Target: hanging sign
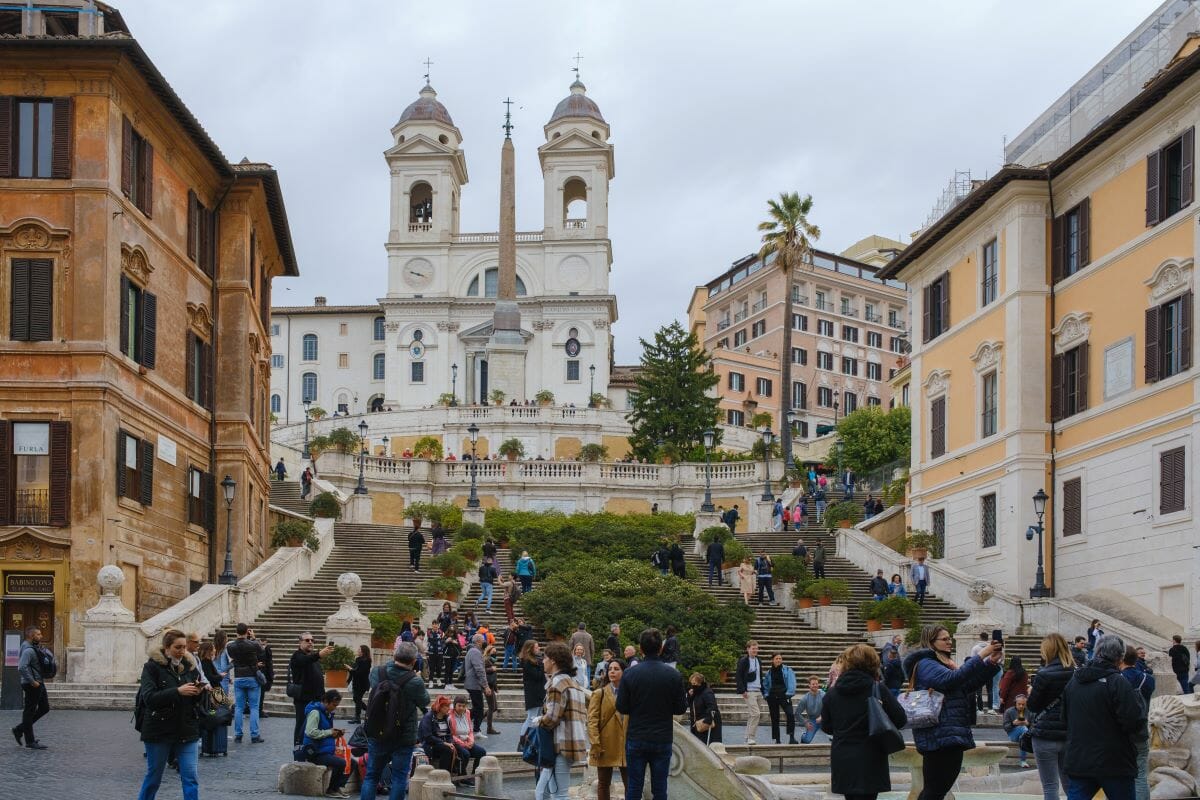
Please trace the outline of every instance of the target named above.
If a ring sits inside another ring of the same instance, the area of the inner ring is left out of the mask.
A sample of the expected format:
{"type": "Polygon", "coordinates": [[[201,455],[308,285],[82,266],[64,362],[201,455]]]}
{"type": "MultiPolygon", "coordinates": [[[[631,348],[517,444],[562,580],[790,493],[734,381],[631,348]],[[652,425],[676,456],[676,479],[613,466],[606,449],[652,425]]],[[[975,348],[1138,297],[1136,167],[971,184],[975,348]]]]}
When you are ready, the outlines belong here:
{"type": "Polygon", "coordinates": [[[6,573],[4,577],[4,594],[10,596],[54,596],[54,575],[47,573],[6,573]]]}

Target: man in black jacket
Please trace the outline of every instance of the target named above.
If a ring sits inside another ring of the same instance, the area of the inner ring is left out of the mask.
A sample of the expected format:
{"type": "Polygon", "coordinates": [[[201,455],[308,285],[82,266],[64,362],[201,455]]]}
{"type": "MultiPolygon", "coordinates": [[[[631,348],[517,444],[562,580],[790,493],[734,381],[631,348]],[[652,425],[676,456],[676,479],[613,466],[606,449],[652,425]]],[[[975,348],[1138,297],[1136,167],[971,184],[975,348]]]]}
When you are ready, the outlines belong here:
{"type": "Polygon", "coordinates": [[[660,657],[663,641],[661,632],[654,628],[643,630],[640,639],[644,659],[625,673],[618,689],[616,707],[618,712],[628,715],[626,735],[626,761],[628,765],[628,782],[626,786],[626,798],[642,798],[646,767],[650,767],[652,800],[666,800],[673,736],[673,716],[684,713],[688,707],[681,673],[662,662],[660,657]]]}
{"type": "Polygon", "coordinates": [[[308,704],[322,698],[325,690],[324,674],[319,659],[333,652],[333,646],[329,645],[318,651],[314,649],[314,639],[312,633],[307,631],[300,634],[298,648],[291,656],[288,667],[288,695],[293,697],[295,711],[294,746],[299,747],[302,741],[305,721],[305,709],[308,704]],[[293,696],[292,685],[297,687],[293,696]]]}
{"type": "Polygon", "coordinates": [[[414,524],[414,528],[410,533],[408,537],[408,541],[410,556],[410,564],[415,572],[419,573],[420,560],[426,541],[418,525],[414,524]]]}
{"type": "Polygon", "coordinates": [[[1172,637],[1173,645],[1167,652],[1171,660],[1172,670],[1176,676],[1183,694],[1190,694],[1192,690],[1189,680],[1190,654],[1186,646],[1182,645],[1182,638],[1179,634],[1172,637]]]}
{"type": "Polygon", "coordinates": [[[712,586],[715,574],[717,585],[723,585],[723,581],[721,567],[725,557],[724,548],[722,542],[715,540],[707,546],[706,553],[706,562],[708,566],[708,572],[707,585],[712,586]]]}
{"type": "Polygon", "coordinates": [[[620,625],[613,622],[610,626],[610,633],[605,642],[604,648],[610,650],[615,655],[620,654],[622,650],[619,637],[620,633],[620,625]]]}
{"type": "Polygon", "coordinates": [[[1071,782],[1069,798],[1091,798],[1102,788],[1109,800],[1133,800],[1135,793],[1134,783],[1137,772],[1136,746],[1138,741],[1147,735],[1147,712],[1130,683],[1121,676],[1119,665],[1125,651],[1125,644],[1117,635],[1105,634],[1097,642],[1091,663],[1077,670],[1062,695],[1062,718],[1067,728],[1065,768],[1071,782]]]}
{"type": "Polygon", "coordinates": [[[232,678],[235,705],[234,710],[234,724],[235,742],[241,743],[243,734],[243,710],[248,710],[250,717],[250,730],[252,743],[260,743],[264,741],[259,734],[259,707],[262,688],[257,679],[260,664],[264,658],[263,648],[248,636],[249,627],[245,622],[236,624],[237,638],[228,644],[226,651],[229,657],[233,673],[232,678]]]}

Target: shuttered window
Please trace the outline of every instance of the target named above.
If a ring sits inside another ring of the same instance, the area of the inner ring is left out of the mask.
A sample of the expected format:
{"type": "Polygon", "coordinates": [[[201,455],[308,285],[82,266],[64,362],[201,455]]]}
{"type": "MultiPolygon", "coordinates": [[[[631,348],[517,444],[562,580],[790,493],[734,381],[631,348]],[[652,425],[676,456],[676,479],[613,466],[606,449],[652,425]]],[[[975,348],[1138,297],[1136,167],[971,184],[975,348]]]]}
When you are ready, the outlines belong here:
{"type": "Polygon", "coordinates": [[[1165,514],[1185,510],[1186,501],[1185,492],[1185,447],[1179,447],[1159,453],[1160,469],[1159,487],[1160,491],[1159,514],[1165,514]]]}
{"type": "Polygon", "coordinates": [[[756,392],[759,396],[766,397],[772,396],[772,381],[769,379],[760,377],[756,379],[756,392]]]}
{"type": "Polygon", "coordinates": [[[15,259],[11,261],[10,338],[15,341],[47,341],[52,339],[53,262],[48,259],[15,259]]]}
{"type": "Polygon", "coordinates": [[[1146,226],[1153,226],[1191,204],[1194,198],[1194,128],[1189,128],[1183,134],[1160,149],[1149,154],[1147,158],[1146,201],[1146,226]]]}
{"type": "Polygon", "coordinates": [[[1089,361],[1089,343],[1083,343],[1052,358],[1051,417],[1053,421],[1064,419],[1086,410],[1088,405],[1089,361]]]}
{"type": "Polygon", "coordinates": [[[1190,369],[1192,354],[1193,293],[1190,291],[1162,305],[1145,310],[1145,382],[1152,383],[1190,369]]]}
{"type": "Polygon", "coordinates": [[[135,361],[149,369],[156,367],[157,296],[144,290],[123,275],[121,279],[120,330],[120,348],[123,353],[135,361]]]}
{"type": "Polygon", "coordinates": [[[0,178],[70,178],[73,134],[73,101],[70,97],[48,98],[26,98],[0,97],[0,178]]]}
{"type": "Polygon", "coordinates": [[[817,407],[833,408],[833,392],[832,387],[818,386],[817,391],[817,407]]]}
{"type": "Polygon", "coordinates": [[[1082,511],[1081,478],[1074,478],[1063,483],[1063,536],[1078,535],[1082,533],[1082,511]]]}
{"type": "Polygon", "coordinates": [[[119,430],[117,442],[117,495],[134,500],[145,506],[152,506],[153,494],[154,446],[151,441],[139,439],[123,430],[119,430]]]}
{"type": "Polygon", "coordinates": [[[213,347],[190,330],[186,335],[185,368],[185,393],[189,399],[207,409],[212,410],[213,347]]]}
{"type": "Polygon", "coordinates": [[[949,273],[947,272],[925,287],[923,291],[923,341],[927,342],[939,336],[950,328],[950,300],[949,273]]]}
{"type": "Polygon", "coordinates": [[[728,373],[728,378],[727,382],[729,390],[734,391],[744,391],[745,387],[745,379],[743,374],[735,372],[728,373]]]}
{"type": "Polygon", "coordinates": [[[71,424],[65,421],[12,423],[0,420],[0,525],[44,525],[64,527],[70,524],[71,498],[71,424]],[[24,428],[26,435],[22,435],[20,428],[24,428]]]}
{"type": "Polygon", "coordinates": [[[992,493],[981,497],[980,501],[981,547],[985,548],[994,547],[997,543],[997,510],[996,495],[992,493]]]}
{"type": "Polygon", "coordinates": [[[945,425],[945,397],[934,399],[931,404],[930,453],[932,458],[943,456],[946,450],[945,425]]]}
{"type": "Polygon", "coordinates": [[[797,381],[792,382],[792,407],[796,409],[806,410],[808,406],[807,399],[807,388],[805,383],[797,381]]]}
{"type": "Polygon", "coordinates": [[[188,202],[187,252],[189,258],[211,277],[214,273],[215,255],[215,235],[216,231],[215,214],[203,205],[194,191],[189,190],[188,202]]]}
{"type": "Polygon", "coordinates": [[[1055,219],[1052,224],[1051,264],[1052,278],[1055,283],[1078,272],[1090,263],[1090,198],[1085,198],[1082,202],[1055,219]]]}
{"type": "Polygon", "coordinates": [[[193,466],[188,469],[186,475],[187,483],[185,487],[187,501],[187,518],[189,523],[200,526],[206,526],[206,509],[211,500],[209,495],[212,476],[199,468],[193,466]]]}
{"type": "Polygon", "coordinates": [[[144,214],[148,217],[152,216],[153,202],[153,164],[154,150],[150,142],[134,129],[129,118],[123,118],[122,133],[122,152],[121,185],[122,193],[144,214]]]}
{"type": "Polygon", "coordinates": [[[993,370],[983,375],[981,387],[981,439],[994,435],[998,428],[998,382],[997,371],[993,370]]]}

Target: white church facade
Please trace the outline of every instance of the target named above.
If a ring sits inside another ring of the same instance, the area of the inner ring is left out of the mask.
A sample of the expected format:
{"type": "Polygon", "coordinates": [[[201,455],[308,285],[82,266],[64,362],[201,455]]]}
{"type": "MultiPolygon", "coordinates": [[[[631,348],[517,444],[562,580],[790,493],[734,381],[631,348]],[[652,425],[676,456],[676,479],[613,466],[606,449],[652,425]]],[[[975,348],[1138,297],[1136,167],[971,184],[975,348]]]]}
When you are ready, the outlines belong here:
{"type": "Polygon", "coordinates": [[[305,398],[331,413],[428,407],[452,395],[458,404],[489,403],[497,383],[511,387],[503,402],[533,400],[538,391],[550,390],[557,405],[587,406],[591,392],[607,394],[611,368],[611,327],[617,318],[616,298],[609,291],[612,250],[608,229],[608,190],[615,168],[609,126],[578,80],[544,127],[545,143],[538,147],[545,193],[543,229],[516,233],[516,295],[525,350],[524,391],[489,370],[489,346],[499,280],[499,232],[463,233],[459,224],[460,202],[468,174],[461,133],[428,84],[392,128],[393,146],[384,153],[390,175],[390,229],[387,236],[388,286],[378,305],[289,307],[272,309],[272,352],[287,355],[272,364],[272,408],[281,423],[303,419],[305,398]]]}

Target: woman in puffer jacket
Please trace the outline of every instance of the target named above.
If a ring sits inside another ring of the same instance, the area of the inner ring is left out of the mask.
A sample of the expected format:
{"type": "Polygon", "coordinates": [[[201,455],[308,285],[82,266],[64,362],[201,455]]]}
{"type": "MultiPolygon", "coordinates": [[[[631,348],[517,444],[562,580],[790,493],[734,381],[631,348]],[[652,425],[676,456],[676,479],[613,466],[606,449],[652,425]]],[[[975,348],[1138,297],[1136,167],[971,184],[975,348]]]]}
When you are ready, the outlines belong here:
{"type": "Polygon", "coordinates": [[[1064,770],[1065,764],[1067,729],[1061,715],[1061,697],[1075,670],[1075,662],[1066,639],[1057,633],[1051,633],[1042,640],[1040,651],[1043,667],[1035,673],[1027,703],[1028,710],[1035,715],[1031,729],[1035,758],[1045,800],[1059,800],[1058,788],[1061,784],[1064,794],[1068,789],[1069,780],[1064,770]]]}
{"type": "Polygon", "coordinates": [[[970,656],[960,667],[952,661],[953,638],[944,626],[934,625],[923,628],[919,648],[908,655],[904,662],[905,671],[913,681],[915,690],[932,689],[945,695],[937,725],[913,730],[917,750],[922,754],[925,785],[918,800],[942,800],[954,785],[961,769],[964,751],[976,746],[971,729],[975,718],[974,694],[978,688],[989,683],[1000,668],[1002,649],[995,643],[990,643],[981,650],[978,656],[970,656]]]}
{"type": "Polygon", "coordinates": [[[199,665],[188,651],[185,633],[171,629],[164,634],[161,641],[152,643],[141,675],[139,693],[142,709],[138,721],[146,759],[146,773],[138,796],[139,800],[155,800],[169,757],[173,752],[178,762],[184,800],[198,800],[197,764],[200,735],[196,706],[200,696],[209,690],[201,677],[199,665]]]}

